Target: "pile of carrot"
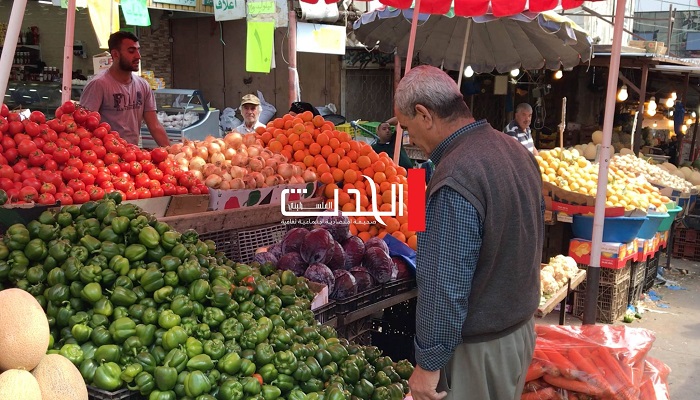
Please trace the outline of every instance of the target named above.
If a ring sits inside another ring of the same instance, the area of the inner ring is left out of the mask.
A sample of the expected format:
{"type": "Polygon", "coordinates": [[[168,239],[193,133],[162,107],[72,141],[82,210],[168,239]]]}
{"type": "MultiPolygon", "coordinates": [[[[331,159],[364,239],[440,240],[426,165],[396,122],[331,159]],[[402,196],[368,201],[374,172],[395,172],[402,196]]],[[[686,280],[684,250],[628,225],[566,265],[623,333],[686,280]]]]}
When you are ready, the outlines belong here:
{"type": "Polygon", "coordinates": [[[652,334],[645,330],[638,332],[625,332],[626,327],[597,326],[569,327],[537,326],[538,336],[532,362],[527,371],[525,388],[520,400],[547,400],[551,399],[572,400],[594,399],[609,400],[653,400],[665,398],[659,396],[659,385],[664,385],[669,371],[665,365],[657,360],[650,362],[647,354],[654,339],[652,334]],[[661,370],[665,367],[665,377],[661,370]]]}

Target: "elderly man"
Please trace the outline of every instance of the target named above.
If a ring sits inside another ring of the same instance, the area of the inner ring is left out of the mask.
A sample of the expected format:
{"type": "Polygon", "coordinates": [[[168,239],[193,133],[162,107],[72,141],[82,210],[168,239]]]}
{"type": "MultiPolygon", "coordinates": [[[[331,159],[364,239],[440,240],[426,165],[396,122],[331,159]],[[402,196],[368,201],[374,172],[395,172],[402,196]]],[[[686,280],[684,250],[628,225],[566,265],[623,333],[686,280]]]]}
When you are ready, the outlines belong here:
{"type": "Polygon", "coordinates": [[[533,155],[505,134],[494,129],[485,120],[475,121],[456,84],[446,73],[432,66],[419,66],[411,70],[401,79],[395,94],[395,115],[414,143],[430,156],[436,168],[426,190],[426,230],[418,233],[418,243],[416,276],[419,291],[416,314],[415,354],[417,366],[409,381],[414,400],[463,399],[520,400],[526,371],[531,361],[535,343],[533,316],[539,304],[539,275],[544,226],[543,221],[542,182],[538,165],[533,155]]]}
{"type": "Polygon", "coordinates": [[[532,140],[530,125],[533,111],[531,106],[526,103],[521,103],[516,106],[514,120],[509,123],[503,131],[517,140],[531,152],[535,155],[538,155],[538,152],[534,145],[533,138],[532,140]]]}
{"type": "Polygon", "coordinates": [[[262,110],[261,104],[259,98],[252,94],[247,94],[242,97],[240,109],[242,115],[244,119],[244,122],[236,128],[236,131],[242,134],[251,133],[255,133],[255,129],[259,127],[265,127],[265,125],[259,122],[258,119],[262,110]]]}

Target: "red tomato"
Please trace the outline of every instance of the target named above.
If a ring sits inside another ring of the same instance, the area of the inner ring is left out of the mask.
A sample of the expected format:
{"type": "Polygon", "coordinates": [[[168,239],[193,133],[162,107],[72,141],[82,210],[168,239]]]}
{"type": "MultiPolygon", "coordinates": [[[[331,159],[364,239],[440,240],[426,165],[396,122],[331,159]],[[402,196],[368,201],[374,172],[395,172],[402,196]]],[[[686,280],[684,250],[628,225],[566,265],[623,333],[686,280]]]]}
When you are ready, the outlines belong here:
{"type": "Polygon", "coordinates": [[[19,174],[20,179],[23,180],[28,179],[37,178],[37,175],[34,170],[28,169],[26,170],[25,170],[20,173],[19,174]]]}
{"type": "MultiPolygon", "coordinates": [[[[49,171],[54,171],[58,169],[58,164],[52,159],[47,159],[44,164],[43,167],[45,169],[49,171]]],[[[48,154],[47,157],[49,157],[48,154]]]]}
{"type": "Polygon", "coordinates": [[[93,147],[92,151],[96,154],[97,158],[97,159],[105,161],[105,164],[107,164],[105,158],[107,152],[104,146],[100,145],[98,145],[93,147]]]}
{"type": "Polygon", "coordinates": [[[4,164],[6,165],[0,165],[0,178],[5,178],[10,179],[14,176],[14,172],[12,168],[8,165],[4,164]]]}
{"type": "Polygon", "coordinates": [[[160,147],[159,148],[153,149],[150,154],[151,156],[152,161],[157,164],[163,162],[167,159],[168,155],[167,149],[160,147]]]}
{"type": "Polygon", "coordinates": [[[36,177],[43,182],[48,182],[54,184],[58,189],[63,183],[62,176],[60,172],[45,171],[41,171],[41,173],[36,177]]]}
{"type": "Polygon", "coordinates": [[[187,174],[183,174],[179,179],[178,177],[178,183],[182,186],[189,188],[196,183],[195,180],[196,180],[192,174],[188,173],[187,174]]]}
{"type": "Polygon", "coordinates": [[[31,186],[23,186],[19,191],[19,199],[27,202],[31,202],[35,200],[38,196],[39,194],[36,188],[31,186]]]}
{"type": "Polygon", "coordinates": [[[93,176],[97,174],[99,170],[100,167],[98,167],[94,164],[90,163],[85,163],[82,169],[81,168],[81,172],[92,174],[93,176]]]}
{"type": "Polygon", "coordinates": [[[90,200],[90,196],[88,192],[84,190],[75,191],[73,195],[73,200],[75,204],[81,204],[86,202],[90,200]]]}
{"type": "Polygon", "coordinates": [[[22,182],[22,186],[27,186],[35,188],[38,192],[41,189],[42,185],[41,181],[35,178],[27,178],[29,179],[24,179],[22,182]]]}
{"type": "Polygon", "coordinates": [[[0,145],[6,150],[12,148],[16,148],[16,143],[12,137],[8,136],[3,136],[1,140],[0,141],[0,145]]]}
{"type": "Polygon", "coordinates": [[[117,173],[121,172],[121,169],[118,164],[114,163],[116,164],[109,164],[107,167],[108,169],[112,175],[116,175],[117,173]]]}
{"type": "Polygon", "coordinates": [[[145,160],[150,161],[152,160],[150,151],[146,150],[142,150],[138,152],[137,153],[137,160],[139,161],[143,161],[145,160]]]}
{"type": "Polygon", "coordinates": [[[46,118],[43,112],[39,111],[34,111],[30,113],[30,115],[29,119],[33,122],[37,123],[38,124],[42,124],[46,122],[46,118]]]}
{"type": "Polygon", "coordinates": [[[73,117],[78,124],[84,124],[87,119],[89,113],[86,109],[81,107],[82,108],[78,108],[72,113],[73,117]]]}
{"type": "Polygon", "coordinates": [[[177,190],[176,186],[171,183],[163,183],[161,186],[162,190],[164,191],[164,195],[169,196],[177,194],[177,190]]]}
{"type": "Polygon", "coordinates": [[[93,149],[94,145],[94,143],[89,139],[91,138],[84,137],[82,138],[81,138],[79,143],[79,147],[83,150],[93,149]]]}
{"type": "Polygon", "coordinates": [[[90,199],[96,201],[101,199],[104,198],[105,192],[105,190],[99,187],[94,187],[89,191],[90,197],[90,199]]]}
{"type": "Polygon", "coordinates": [[[136,156],[135,152],[125,152],[122,156],[123,160],[127,162],[131,162],[136,161],[136,156]]]}
{"type": "Polygon", "coordinates": [[[152,196],[150,190],[144,187],[140,187],[142,188],[137,188],[136,190],[139,199],[151,198],[152,196]]]}
{"type": "Polygon", "coordinates": [[[160,187],[156,188],[152,188],[150,189],[151,197],[160,197],[164,196],[164,190],[160,187]]]}
{"type": "Polygon", "coordinates": [[[142,166],[142,171],[148,173],[148,172],[156,167],[151,161],[147,160],[142,160],[140,162],[142,166]]]}
{"type": "Polygon", "coordinates": [[[98,127],[94,129],[92,133],[93,135],[94,136],[101,139],[105,137],[108,133],[109,131],[103,127],[102,126],[98,126],[98,127]]]}
{"type": "Polygon", "coordinates": [[[84,165],[84,163],[80,158],[76,157],[71,157],[66,163],[66,165],[76,167],[81,172],[84,165]]]}
{"type": "Polygon", "coordinates": [[[159,169],[157,168],[153,168],[148,171],[148,175],[150,179],[155,180],[161,181],[165,177],[164,176],[163,172],[159,169]]]}
{"type": "Polygon", "coordinates": [[[67,186],[74,190],[76,192],[80,190],[85,190],[86,188],[86,183],[84,182],[80,179],[70,179],[72,180],[68,181],[67,186]]]}
{"type": "Polygon", "coordinates": [[[32,152],[29,157],[29,164],[32,166],[43,166],[47,159],[46,155],[40,150],[35,150],[37,151],[32,152]]]}
{"type": "Polygon", "coordinates": [[[14,188],[14,183],[12,179],[13,178],[1,177],[0,178],[0,189],[2,189],[6,191],[12,188],[14,188]]]}
{"type": "Polygon", "coordinates": [[[0,116],[5,117],[6,117],[10,114],[9,109],[7,105],[3,103],[1,108],[0,109],[0,116]]]}
{"type": "Polygon", "coordinates": [[[104,159],[106,165],[116,164],[120,162],[120,158],[117,154],[110,152],[106,152],[102,159],[104,159]]]}
{"type": "Polygon", "coordinates": [[[38,123],[30,121],[28,122],[27,122],[24,128],[25,132],[30,136],[35,137],[39,136],[41,132],[41,128],[40,128],[38,123]]]}
{"type": "Polygon", "coordinates": [[[69,205],[73,204],[73,198],[69,194],[62,192],[58,193],[57,193],[55,197],[56,201],[60,202],[61,205],[69,205]]]}
{"type": "Polygon", "coordinates": [[[42,193],[38,196],[37,200],[38,204],[47,205],[51,205],[56,203],[56,201],[54,195],[50,193],[42,193]]]}
{"type": "Polygon", "coordinates": [[[130,182],[133,182],[133,180],[130,174],[126,172],[122,171],[114,175],[118,178],[123,178],[130,182]]]}
{"type": "Polygon", "coordinates": [[[95,176],[89,173],[81,172],[79,176],[78,180],[82,181],[86,186],[95,184],[95,176]]]}
{"type": "Polygon", "coordinates": [[[14,171],[18,174],[27,169],[28,167],[27,161],[23,159],[18,161],[12,166],[12,167],[14,171]]]}
{"type": "Polygon", "coordinates": [[[131,188],[129,190],[125,191],[125,196],[127,200],[135,200],[139,198],[139,195],[135,189],[131,188]]]}
{"type": "MultiPolygon", "coordinates": [[[[41,146],[42,151],[47,154],[53,154],[58,147],[55,142],[47,142],[41,146]]],[[[42,140],[43,139],[37,138],[36,137],[35,142],[35,143],[40,140],[42,140]]]]}
{"type": "Polygon", "coordinates": [[[173,175],[168,174],[164,174],[163,178],[159,180],[163,183],[169,183],[173,185],[173,186],[177,186],[178,181],[177,180],[173,175]]]}
{"type": "Polygon", "coordinates": [[[206,185],[202,184],[198,184],[197,187],[200,191],[201,194],[207,194],[209,191],[209,189],[206,185]]]}
{"type": "Polygon", "coordinates": [[[188,189],[186,187],[182,186],[177,186],[176,189],[176,194],[188,194],[188,189]]]}
{"type": "Polygon", "coordinates": [[[134,177],[134,181],[137,188],[145,187],[149,187],[150,179],[146,173],[140,173],[134,177]]]}
{"type": "Polygon", "coordinates": [[[74,121],[69,121],[63,123],[65,127],[65,131],[70,133],[75,132],[78,128],[78,126],[76,122],[74,121]]]}
{"type": "Polygon", "coordinates": [[[50,129],[54,130],[58,133],[65,132],[66,128],[63,122],[62,122],[58,119],[52,119],[54,120],[49,120],[47,123],[50,129]]]}
{"type": "Polygon", "coordinates": [[[156,188],[160,188],[162,186],[160,182],[156,180],[150,180],[147,187],[150,189],[156,188]]]}
{"type": "Polygon", "coordinates": [[[122,191],[126,191],[128,189],[129,185],[129,180],[125,178],[114,178],[116,179],[112,179],[112,183],[113,183],[115,188],[122,191]]]}
{"type": "Polygon", "coordinates": [[[69,114],[74,112],[76,108],[74,103],[71,101],[67,101],[63,103],[60,108],[63,113],[69,114]]]}
{"type": "Polygon", "coordinates": [[[98,158],[94,164],[99,167],[104,167],[105,165],[104,160],[98,158]]]}
{"type": "Polygon", "coordinates": [[[113,191],[114,187],[114,184],[110,181],[106,181],[99,184],[99,187],[105,190],[105,192],[109,192],[113,191]]]}
{"type": "Polygon", "coordinates": [[[100,122],[99,119],[94,116],[90,115],[88,115],[85,120],[84,125],[87,129],[92,131],[98,127],[100,122]]]}
{"type": "Polygon", "coordinates": [[[10,112],[6,117],[9,122],[18,121],[16,122],[21,122],[22,118],[20,114],[17,112],[10,112]]]}
{"type": "Polygon", "coordinates": [[[95,181],[97,184],[101,184],[103,182],[107,181],[111,182],[112,178],[113,178],[112,174],[108,171],[99,171],[95,176],[95,181]]]}
{"type": "Polygon", "coordinates": [[[40,193],[45,193],[56,194],[56,187],[53,183],[47,182],[46,182],[42,184],[40,189],[40,193]]]}
{"type": "Polygon", "coordinates": [[[11,135],[15,135],[15,134],[24,132],[24,126],[21,122],[17,121],[12,121],[9,123],[9,127],[8,131],[11,135]]]}
{"type": "Polygon", "coordinates": [[[92,138],[92,134],[86,129],[82,127],[78,127],[75,132],[81,139],[90,139],[92,138]]]}
{"type": "Polygon", "coordinates": [[[71,165],[67,165],[62,171],[62,176],[64,181],[68,181],[79,178],[80,170],[76,167],[71,165]]]}
{"type": "Polygon", "coordinates": [[[71,156],[68,150],[64,148],[60,147],[59,147],[52,153],[53,157],[54,162],[55,161],[59,164],[63,164],[65,163],[69,160],[71,156]]]}
{"type": "Polygon", "coordinates": [[[2,117],[1,119],[0,117],[0,133],[3,133],[8,131],[9,129],[9,122],[5,119],[7,118],[2,117]]]}
{"type": "Polygon", "coordinates": [[[190,194],[201,194],[200,188],[198,186],[194,186],[190,188],[190,194]]]}
{"type": "MultiPolygon", "coordinates": [[[[143,168],[141,164],[137,161],[132,161],[131,163],[130,161],[130,166],[129,173],[133,176],[135,176],[139,174],[143,171],[143,168]]],[[[124,155],[129,154],[128,152],[124,155]]]]}
{"type": "Polygon", "coordinates": [[[72,197],[75,192],[71,187],[65,185],[61,186],[63,187],[57,188],[58,191],[66,193],[72,197]]]}
{"type": "Polygon", "coordinates": [[[36,151],[38,148],[36,144],[33,140],[29,139],[23,139],[19,144],[17,148],[19,154],[24,157],[29,157],[29,155],[36,151]]]}

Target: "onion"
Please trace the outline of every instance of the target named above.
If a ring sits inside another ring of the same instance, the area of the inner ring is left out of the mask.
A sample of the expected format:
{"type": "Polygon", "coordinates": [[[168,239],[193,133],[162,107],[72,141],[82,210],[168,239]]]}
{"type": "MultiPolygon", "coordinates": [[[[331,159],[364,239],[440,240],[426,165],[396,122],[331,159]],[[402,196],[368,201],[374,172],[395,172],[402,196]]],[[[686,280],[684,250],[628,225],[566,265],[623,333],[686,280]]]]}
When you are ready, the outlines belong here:
{"type": "Polygon", "coordinates": [[[237,150],[238,154],[241,154],[247,157],[249,155],[247,149],[247,147],[243,146],[237,150]]]}
{"type": "Polygon", "coordinates": [[[250,157],[254,157],[259,156],[262,150],[260,146],[256,145],[251,145],[253,146],[249,146],[247,150],[250,157]]]}
{"type": "Polygon", "coordinates": [[[219,164],[226,160],[226,159],[224,154],[220,152],[216,152],[211,155],[210,159],[212,163],[216,163],[219,164]]]}
{"type": "Polygon", "coordinates": [[[261,157],[265,160],[269,159],[274,156],[274,153],[270,150],[266,148],[264,148],[260,154],[261,157]]]}
{"type": "Polygon", "coordinates": [[[201,171],[204,176],[208,177],[208,176],[213,174],[220,175],[222,172],[220,168],[216,165],[211,163],[208,163],[203,167],[201,171]]]}
{"type": "Polygon", "coordinates": [[[195,170],[191,171],[193,177],[194,177],[201,181],[204,179],[204,174],[200,171],[195,170]]]}
{"type": "Polygon", "coordinates": [[[218,189],[225,190],[231,189],[230,184],[231,182],[228,180],[223,180],[218,189]]]}
{"type": "Polygon", "coordinates": [[[251,175],[247,175],[242,178],[246,189],[253,189],[257,188],[257,183],[254,177],[250,176],[251,175]]]}
{"type": "Polygon", "coordinates": [[[256,135],[251,133],[243,136],[243,144],[248,147],[256,144],[256,135]]]}
{"type": "Polygon", "coordinates": [[[204,182],[206,186],[214,188],[218,188],[221,183],[222,183],[222,179],[220,175],[213,174],[208,176],[207,177],[204,182]]]}
{"type": "Polygon", "coordinates": [[[230,170],[230,175],[234,178],[242,178],[247,174],[247,170],[244,168],[237,166],[232,166],[230,170]]]}
{"type": "Polygon", "coordinates": [[[236,150],[230,147],[225,149],[223,153],[226,159],[227,160],[231,160],[233,156],[237,154],[236,150]]]}
{"type": "Polygon", "coordinates": [[[261,169],[263,170],[260,171],[266,178],[272,176],[276,174],[276,171],[271,167],[267,166],[261,169]]]}
{"type": "Polygon", "coordinates": [[[273,157],[279,164],[288,162],[287,158],[284,155],[280,154],[275,154],[273,157]]]}
{"type": "Polygon", "coordinates": [[[272,176],[267,176],[265,179],[265,185],[268,186],[275,186],[280,184],[279,180],[278,175],[270,175],[272,176]]]}
{"type": "Polygon", "coordinates": [[[293,167],[294,171],[294,175],[297,176],[301,176],[303,172],[303,170],[301,166],[297,165],[294,164],[293,167]]]}
{"type": "Polygon", "coordinates": [[[234,131],[229,133],[224,137],[224,141],[229,148],[237,149],[241,146],[243,142],[243,138],[241,134],[237,132],[234,131]]]}
{"type": "Polygon", "coordinates": [[[207,160],[209,156],[209,152],[206,146],[202,144],[201,144],[196,147],[194,151],[194,155],[202,158],[203,159],[207,160]]]}
{"type": "Polygon", "coordinates": [[[205,143],[208,144],[214,141],[215,137],[211,135],[207,135],[204,140],[205,143]]]}
{"type": "Polygon", "coordinates": [[[222,149],[222,148],[219,143],[214,141],[214,142],[209,143],[207,146],[207,148],[210,154],[212,154],[221,153],[222,149]]]}
{"type": "Polygon", "coordinates": [[[265,163],[261,156],[257,156],[256,157],[250,158],[248,164],[250,170],[253,171],[260,171],[265,167],[265,163]]]}
{"type": "Polygon", "coordinates": [[[228,182],[230,189],[244,189],[246,186],[244,182],[241,178],[235,178],[228,182]]]}
{"type": "Polygon", "coordinates": [[[225,181],[228,181],[232,179],[233,178],[230,174],[230,173],[227,172],[222,175],[222,179],[225,181]]]}
{"type": "Polygon", "coordinates": [[[294,169],[292,165],[287,163],[283,163],[278,166],[277,171],[283,178],[285,180],[287,180],[291,178],[294,174],[294,169]]]}
{"type": "Polygon", "coordinates": [[[190,146],[183,146],[182,151],[183,155],[184,153],[187,159],[188,158],[189,159],[193,157],[194,153],[194,147],[190,146]]]}
{"type": "Polygon", "coordinates": [[[206,163],[204,159],[198,156],[196,156],[191,158],[189,162],[189,166],[190,170],[201,170],[206,163]]]}
{"type": "Polygon", "coordinates": [[[316,173],[311,170],[308,169],[303,172],[302,177],[305,182],[312,182],[317,180],[317,178],[316,173]]]}
{"type": "Polygon", "coordinates": [[[170,154],[178,154],[182,150],[183,144],[181,143],[176,143],[168,148],[170,154]]]}
{"type": "Polygon", "coordinates": [[[256,188],[257,186],[258,188],[263,186],[265,179],[265,177],[259,172],[252,172],[248,175],[251,177],[255,180],[256,184],[256,188]]]}
{"type": "Polygon", "coordinates": [[[274,169],[276,169],[279,162],[274,158],[267,158],[265,161],[265,165],[266,167],[270,167],[274,169]]]}

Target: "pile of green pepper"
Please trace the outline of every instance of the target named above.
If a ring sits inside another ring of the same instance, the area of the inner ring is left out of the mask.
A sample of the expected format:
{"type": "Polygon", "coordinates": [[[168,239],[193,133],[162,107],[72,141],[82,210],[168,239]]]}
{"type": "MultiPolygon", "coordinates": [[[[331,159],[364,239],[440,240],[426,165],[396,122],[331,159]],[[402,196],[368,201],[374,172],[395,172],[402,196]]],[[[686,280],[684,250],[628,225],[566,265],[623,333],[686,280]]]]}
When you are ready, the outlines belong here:
{"type": "Polygon", "coordinates": [[[78,367],[87,384],[110,392],[126,387],[154,400],[188,399],[205,400],[279,399],[298,400],[341,400],[346,399],[399,400],[404,398],[413,366],[406,360],[394,362],[376,347],[356,345],[338,337],[335,330],[316,321],[309,305],[314,295],[304,278],[297,278],[291,271],[277,271],[273,265],[247,265],[233,262],[217,251],[212,241],[201,241],[195,231],[179,233],[132,204],[122,204],[120,196],[111,194],[108,198],[43,213],[38,219],[26,225],[17,224],[8,228],[0,245],[0,288],[17,287],[30,292],[45,309],[51,330],[49,352],[62,354],[78,367]]]}

